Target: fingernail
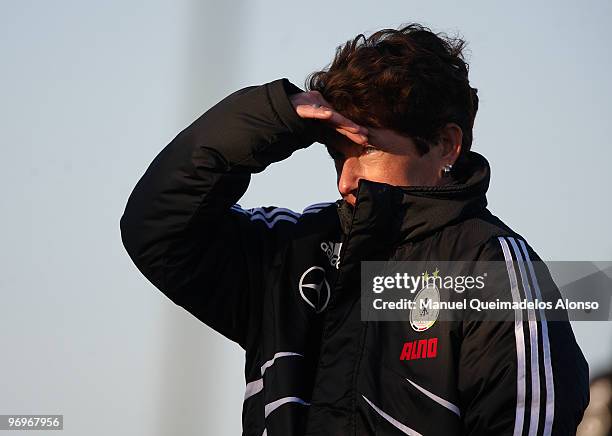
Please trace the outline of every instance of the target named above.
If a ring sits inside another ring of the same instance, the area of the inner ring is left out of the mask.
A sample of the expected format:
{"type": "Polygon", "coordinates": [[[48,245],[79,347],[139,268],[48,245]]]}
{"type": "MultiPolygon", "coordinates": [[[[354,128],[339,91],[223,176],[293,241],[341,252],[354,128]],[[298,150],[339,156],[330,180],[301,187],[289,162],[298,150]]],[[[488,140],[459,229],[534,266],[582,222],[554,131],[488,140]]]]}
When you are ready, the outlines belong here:
{"type": "Polygon", "coordinates": [[[332,111],[328,110],[324,110],[323,112],[325,115],[329,115],[332,114],[332,111]]]}

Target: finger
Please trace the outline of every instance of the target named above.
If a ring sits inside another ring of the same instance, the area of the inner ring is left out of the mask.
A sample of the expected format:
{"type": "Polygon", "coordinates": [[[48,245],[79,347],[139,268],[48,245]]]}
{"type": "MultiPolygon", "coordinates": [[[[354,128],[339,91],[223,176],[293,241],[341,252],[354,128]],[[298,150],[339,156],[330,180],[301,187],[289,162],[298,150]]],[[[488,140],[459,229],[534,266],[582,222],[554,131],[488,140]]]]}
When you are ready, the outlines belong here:
{"type": "Polygon", "coordinates": [[[368,130],[363,126],[361,126],[340,114],[334,110],[332,116],[327,120],[336,126],[347,130],[354,133],[359,134],[368,135],[368,130]]]}
{"type": "Polygon", "coordinates": [[[333,116],[333,112],[329,107],[307,104],[299,105],[296,107],[296,111],[300,117],[304,118],[327,119],[331,118],[333,116]]]}
{"type": "Polygon", "coordinates": [[[335,130],[339,133],[345,136],[352,141],[358,144],[363,145],[367,144],[368,142],[368,137],[365,135],[357,133],[352,132],[338,126],[335,130]]]}
{"type": "Polygon", "coordinates": [[[367,133],[362,126],[356,125],[338,125],[338,127],[342,128],[348,131],[355,133],[360,133],[365,134],[367,133]]]}
{"type": "MultiPolygon", "coordinates": [[[[365,127],[360,125],[345,117],[334,109],[334,113],[331,119],[330,118],[331,122],[347,130],[352,132],[367,135],[369,130],[365,127]]],[[[322,103],[322,105],[327,107],[332,108],[332,105],[328,103],[324,97],[320,96],[319,99],[322,103]]]]}

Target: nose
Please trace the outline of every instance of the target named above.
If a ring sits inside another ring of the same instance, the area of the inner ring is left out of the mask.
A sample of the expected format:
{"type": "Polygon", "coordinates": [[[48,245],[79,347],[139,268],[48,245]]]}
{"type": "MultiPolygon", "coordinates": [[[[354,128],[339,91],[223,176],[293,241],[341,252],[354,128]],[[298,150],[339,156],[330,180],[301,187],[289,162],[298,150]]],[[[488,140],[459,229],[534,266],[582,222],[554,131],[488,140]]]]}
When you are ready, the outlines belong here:
{"type": "Polygon", "coordinates": [[[338,189],[343,199],[353,206],[355,206],[356,200],[356,196],[358,185],[358,181],[362,177],[360,165],[356,157],[350,157],[345,159],[339,172],[338,173],[338,189]]]}

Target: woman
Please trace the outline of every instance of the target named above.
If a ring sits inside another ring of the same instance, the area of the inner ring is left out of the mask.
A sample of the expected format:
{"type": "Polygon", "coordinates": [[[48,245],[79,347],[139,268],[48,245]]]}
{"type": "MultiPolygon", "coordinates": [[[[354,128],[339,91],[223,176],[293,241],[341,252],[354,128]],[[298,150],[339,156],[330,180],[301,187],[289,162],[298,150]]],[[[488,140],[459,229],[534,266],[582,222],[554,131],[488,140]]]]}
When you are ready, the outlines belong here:
{"type": "Polygon", "coordinates": [[[503,262],[504,269],[485,298],[532,299],[550,278],[536,274],[532,265],[539,258],[526,242],[486,209],[490,169],[485,157],[470,150],[478,97],[469,84],[467,66],[461,54],[463,43],[414,24],[396,30],[384,29],[366,39],[362,34],[339,49],[329,69],[311,75],[306,93],[285,78],[239,90],[219,102],[184,130],[155,158],[132,192],[121,221],[122,238],[128,253],[145,276],[168,297],[246,350],[246,389],[243,407],[243,434],[262,435],[572,434],[576,429],[588,401],[588,368],[568,322],[548,322],[543,313],[507,312],[511,322],[426,318],[423,311],[409,309],[410,319],[405,322],[366,321],[360,315],[361,262],[371,260],[503,262]],[[237,203],[248,187],[251,175],[317,141],[325,144],[335,163],[341,200],[307,206],[302,213],[271,206],[244,210],[237,203]]]}

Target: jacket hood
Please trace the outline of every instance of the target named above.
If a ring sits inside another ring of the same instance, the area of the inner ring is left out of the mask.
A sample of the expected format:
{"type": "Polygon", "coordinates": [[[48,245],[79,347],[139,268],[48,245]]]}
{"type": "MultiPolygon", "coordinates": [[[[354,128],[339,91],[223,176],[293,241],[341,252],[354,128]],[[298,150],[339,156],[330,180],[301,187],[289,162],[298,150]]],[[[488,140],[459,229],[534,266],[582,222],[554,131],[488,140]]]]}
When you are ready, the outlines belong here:
{"type": "Polygon", "coordinates": [[[486,194],[490,179],[490,166],[485,157],[473,151],[469,151],[461,166],[455,169],[452,182],[442,186],[396,186],[364,179],[359,180],[356,205],[355,209],[343,199],[336,201],[339,220],[342,231],[345,235],[350,232],[352,237],[359,234],[373,234],[383,242],[395,243],[422,238],[448,225],[463,220],[480,212],[487,206],[486,194]]]}

